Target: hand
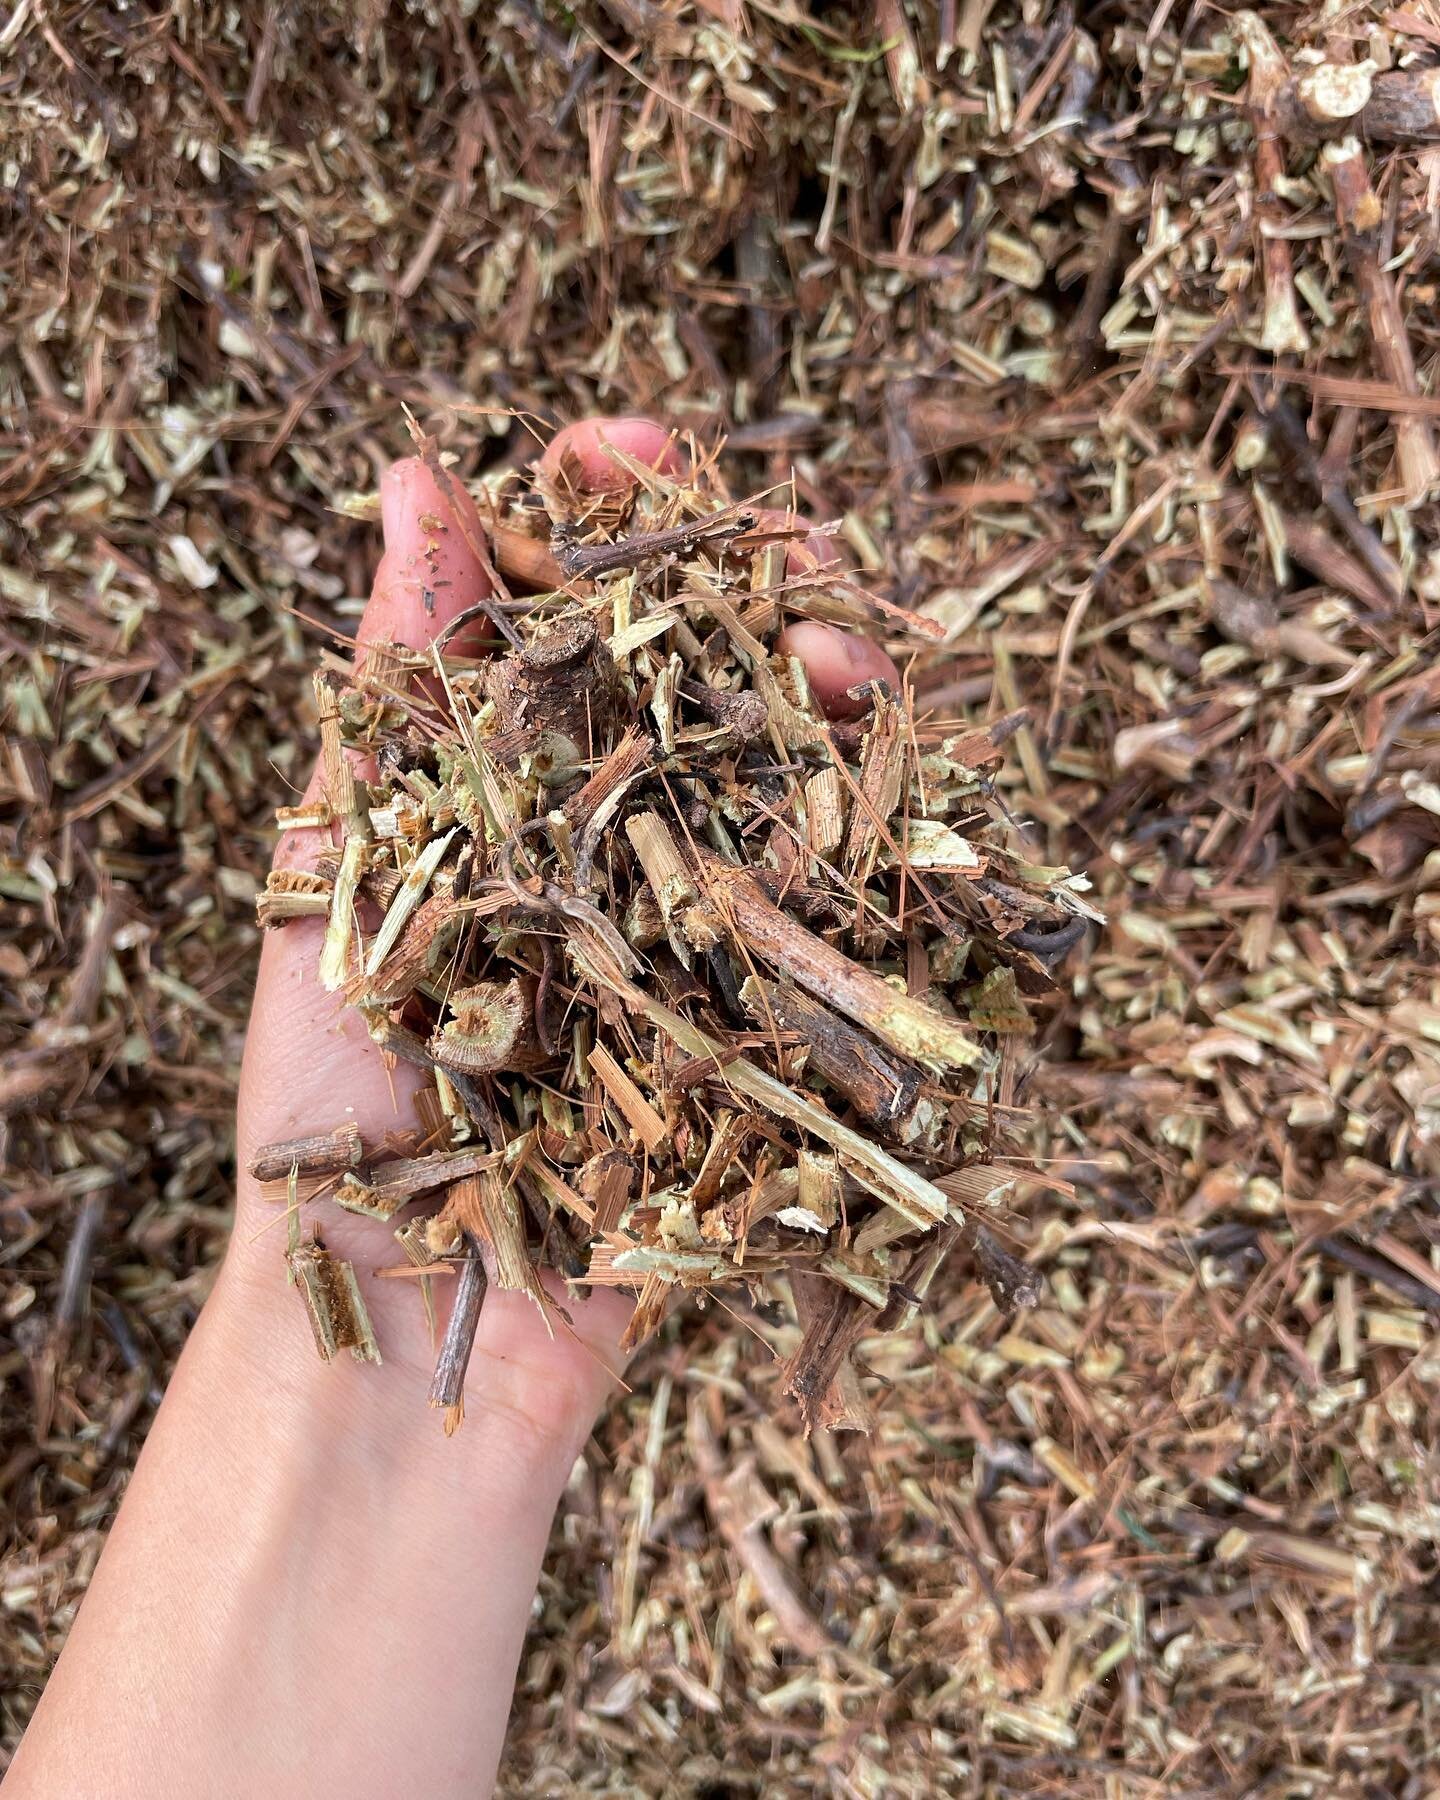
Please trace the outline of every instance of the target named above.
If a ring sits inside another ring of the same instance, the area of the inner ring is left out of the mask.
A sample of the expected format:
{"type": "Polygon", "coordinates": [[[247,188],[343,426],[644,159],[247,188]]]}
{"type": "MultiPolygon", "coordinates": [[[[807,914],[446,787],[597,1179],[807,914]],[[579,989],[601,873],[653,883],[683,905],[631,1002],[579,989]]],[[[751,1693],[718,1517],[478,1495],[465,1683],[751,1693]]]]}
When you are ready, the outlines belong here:
{"type": "MultiPolygon", "coordinates": [[[[370,1147],[414,1128],[423,1076],[403,1064],[389,1069],[356,1015],[315,980],[323,925],[304,919],[267,934],[240,1080],[238,1219],[227,1262],[167,1394],[81,1614],[9,1776],[6,1796],[202,1794],[479,1794],[492,1783],[550,1520],[580,1448],[618,1375],[628,1302],[611,1290],[564,1302],[574,1329],[550,1331],[529,1299],[489,1288],[469,1364],[464,1428],[449,1440],[424,1404],[435,1351],[414,1284],[369,1279],[373,1266],[397,1260],[389,1227],[327,1207],[321,1228],[328,1249],[357,1266],[385,1361],[380,1368],[317,1359],[302,1304],[283,1279],[283,1214],[243,1171],[261,1145],[353,1121],[370,1147]]],[[[413,458],[387,470],[381,489],[385,550],[358,634],[358,653],[386,638],[418,649],[488,591],[482,524],[460,484],[413,458]]],[[[658,424],[630,419],[585,422],[562,433],[542,459],[553,469],[567,453],[595,489],[628,479],[602,449],[605,441],[658,468],[679,454],[658,424]]],[[[787,634],[822,706],[841,714],[851,685],[896,672],[883,651],[823,625],[799,624],[787,634]]],[[[292,833],[276,860],[312,867],[326,834],[292,833]]],[[[835,555],[831,540],[816,535],[791,548],[792,568],[835,555]]]]}

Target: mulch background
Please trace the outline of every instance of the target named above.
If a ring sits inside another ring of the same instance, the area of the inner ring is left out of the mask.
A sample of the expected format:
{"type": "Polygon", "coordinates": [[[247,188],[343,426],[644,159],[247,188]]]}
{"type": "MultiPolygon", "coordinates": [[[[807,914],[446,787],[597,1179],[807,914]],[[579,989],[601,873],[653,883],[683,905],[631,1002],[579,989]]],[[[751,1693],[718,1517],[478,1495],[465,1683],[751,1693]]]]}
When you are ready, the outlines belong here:
{"type": "MultiPolygon", "coordinates": [[[[954,633],[954,710],[974,719],[1029,705],[1002,789],[1045,863],[1087,867],[1111,923],[1079,951],[1035,1041],[1036,1150],[1056,1184],[1016,1195],[1006,1229],[1047,1280],[1040,1309],[1007,1322],[962,1261],[910,1336],[873,1342],[874,1434],[803,1441],[775,1385],[791,1319],[687,1312],[669,1325],[576,1468],[523,1665],[504,1783],[512,1793],[1418,1795],[1437,1792],[1435,1329],[1440,1306],[1437,698],[1431,667],[1440,584],[1427,484],[1440,152],[1376,143],[1360,152],[1380,204],[1366,240],[1340,232],[1328,168],[1313,142],[1258,155],[1239,31],[1213,6],[803,5],[787,0],[465,4],[126,8],[22,0],[0,24],[0,723],[0,1661],[5,1746],[16,1741],[66,1633],[165,1379],[211,1281],[229,1227],[232,1116],[273,808],[303,776],[315,740],[308,670],[328,628],[354,622],[378,544],[344,508],[407,443],[406,409],[474,474],[527,460],[554,425],[589,412],[645,411],[728,447],[736,492],[788,479],[816,517],[837,518],[880,591],[941,616],[954,633]],[[836,1642],[815,1659],[794,1650],[714,1525],[723,1482],[836,1642]],[[1264,342],[1264,306],[1292,282],[1306,347],[1264,342]],[[1399,317],[1419,375],[1409,392],[1384,332],[1399,317]]],[[[1426,62],[1440,41],[1430,10],[1270,8],[1279,55],[1426,62]]]]}

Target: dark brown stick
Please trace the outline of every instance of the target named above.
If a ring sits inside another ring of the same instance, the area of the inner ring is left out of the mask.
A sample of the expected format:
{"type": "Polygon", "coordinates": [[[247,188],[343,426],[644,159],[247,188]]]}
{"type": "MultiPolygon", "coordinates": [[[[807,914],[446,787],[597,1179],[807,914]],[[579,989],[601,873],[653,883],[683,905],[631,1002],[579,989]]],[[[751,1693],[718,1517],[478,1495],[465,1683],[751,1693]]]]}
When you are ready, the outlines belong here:
{"type": "MultiPolygon", "coordinates": [[[[415,1067],[430,1071],[438,1069],[439,1065],[423,1040],[405,1026],[391,1019],[382,1017],[369,1022],[371,1039],[384,1050],[415,1067]]],[[[493,1150],[502,1150],[507,1140],[503,1125],[477,1081],[458,1071],[445,1071],[446,1078],[460,1099],[471,1119],[480,1129],[493,1150]]]]}
{"type": "Polygon", "coordinates": [[[561,566],[568,578],[590,578],[622,569],[635,569],[673,554],[692,555],[698,548],[726,543],[756,527],[755,514],[742,511],[727,518],[699,520],[658,532],[639,534],[612,544],[593,545],[565,544],[557,533],[557,548],[561,566]]]}
{"type": "Polygon", "coordinates": [[[263,1146],[250,1160],[248,1171],[253,1179],[264,1182],[287,1180],[293,1171],[302,1177],[321,1177],[340,1174],[358,1167],[362,1159],[362,1141],[358,1126],[346,1122],[329,1133],[299,1137],[263,1146]]]}
{"type": "Polygon", "coordinates": [[[91,1269],[96,1242],[110,1190],[104,1187],[85,1196],[66,1250],[59,1294],[52,1322],[52,1329],[57,1340],[63,1336],[66,1340],[81,1316],[89,1290],[91,1269]]]}
{"type": "Polygon", "coordinates": [[[1401,581],[1399,567],[1384,547],[1374,529],[1362,520],[1345,486],[1327,460],[1316,458],[1303,424],[1291,406],[1277,393],[1265,390],[1259,382],[1251,382],[1252,397],[1261,416],[1285,446],[1361,559],[1396,602],[1400,598],[1401,581]]]}
{"type": "Polygon", "coordinates": [[[1393,612],[1395,602],[1392,588],[1379,582],[1368,567],[1342,547],[1315,518],[1301,516],[1277,507],[1276,511],[1284,534],[1286,548],[1296,560],[1322,580],[1352,594],[1365,605],[1380,613],[1393,612]]]}
{"type": "Polygon", "coordinates": [[[431,1408],[463,1408],[464,1383],[488,1280],[474,1239],[467,1231],[465,1241],[468,1254],[461,1264],[452,1309],[441,1346],[429,1394],[431,1408]]]}
{"type": "Polygon", "coordinates": [[[454,1151],[438,1151],[420,1157],[396,1159],[377,1164],[372,1170],[344,1174],[333,1196],[335,1203],[348,1210],[388,1220],[420,1194],[489,1169],[499,1160],[498,1152],[471,1145],[454,1151]]]}
{"type": "Polygon", "coordinates": [[[962,1240],[971,1248],[980,1272],[995,1304],[1002,1314],[1010,1315],[1018,1309],[1036,1307],[1041,1296],[1042,1283],[1039,1271],[1010,1254],[987,1229],[968,1220],[962,1230],[962,1240]]]}
{"type": "Polygon", "coordinates": [[[749,742],[763,735],[769,724],[769,711],[762,697],[751,689],[731,694],[707,687],[700,683],[681,680],[678,684],[679,692],[707,718],[727,728],[742,742],[749,742]]]}
{"type": "Polygon", "coordinates": [[[1275,354],[1300,353],[1309,347],[1309,338],[1300,318],[1295,294],[1290,244],[1277,232],[1281,223],[1278,188],[1285,174],[1285,160],[1276,123],[1275,102],[1287,70],[1270,30],[1254,12],[1240,12],[1235,21],[1249,58],[1247,100],[1255,137],[1254,161],[1256,226],[1265,291],[1260,342],[1263,348],[1275,354]]]}
{"type": "Polygon", "coordinates": [[[34,1394],[37,1440],[49,1435],[53,1419],[59,1375],[68,1354],[73,1330],[82,1313],[88,1292],[94,1249],[109,1194],[108,1187],[86,1195],[67,1244],[58,1298],[46,1333],[38,1338],[32,1355],[31,1370],[34,1394]]]}
{"type": "Polygon", "coordinates": [[[572,1232],[563,1214],[544,1200],[523,1177],[515,1183],[525,1210],[540,1238],[540,1256],[568,1280],[575,1281],[585,1278],[589,1264],[589,1257],[572,1232]]]}
{"type": "Polygon", "coordinates": [[[1357,1247],[1338,1237],[1326,1237],[1317,1241],[1315,1248],[1328,1256],[1390,1290],[1415,1305],[1435,1314],[1440,1314],[1440,1295],[1414,1277],[1400,1270],[1385,1258],[1357,1247]]]}
{"type": "Polygon", "coordinates": [[[1099,339],[1101,325],[1125,250],[1133,237],[1135,222],[1144,204],[1145,191],[1134,165],[1124,158],[1107,162],[1106,173],[1116,184],[1110,199],[1109,209],[1078,310],[1070,332],[1072,361],[1078,369],[1088,365],[1099,339]]]}
{"type": "Polygon", "coordinates": [[[507,727],[533,727],[558,734],[572,743],[576,761],[586,756],[591,740],[601,734],[608,713],[613,666],[592,618],[577,614],[555,619],[512,654],[485,666],[485,690],[507,727]]]}
{"type": "Polygon", "coordinates": [[[737,273],[747,292],[745,307],[748,367],[754,392],[754,411],[765,414],[773,410],[781,353],[775,296],[778,290],[777,260],[770,222],[762,208],[750,217],[735,240],[737,273]]]}
{"type": "Polygon", "coordinates": [[[807,1437],[825,1420],[825,1400],[860,1335],[875,1316],[854,1293],[811,1273],[795,1271],[791,1281],[804,1326],[801,1342],[782,1370],[782,1392],[796,1401],[807,1437]]]}
{"type": "Polygon", "coordinates": [[[1011,934],[1005,940],[1006,944],[1026,951],[1048,967],[1059,962],[1084,938],[1087,928],[1087,921],[1082,916],[1074,916],[1059,925],[1023,928],[1011,934]]]}
{"type": "Polygon", "coordinates": [[[701,899],[687,912],[683,930],[697,948],[707,948],[722,935],[732,937],[754,955],[879,1038],[897,1053],[954,1067],[973,1066],[983,1059],[968,1030],[953,1018],[893,988],[865,966],[857,964],[773,903],[752,874],[708,857],[704,861],[701,899]]]}
{"type": "Polygon", "coordinates": [[[752,977],[744,982],[740,995],[748,1013],[763,1030],[777,1025],[781,1031],[798,1034],[807,1050],[810,1068],[843,1094],[864,1121],[906,1141],[920,1091],[920,1072],[914,1065],[886,1050],[875,1040],[792,986],[752,977]]]}

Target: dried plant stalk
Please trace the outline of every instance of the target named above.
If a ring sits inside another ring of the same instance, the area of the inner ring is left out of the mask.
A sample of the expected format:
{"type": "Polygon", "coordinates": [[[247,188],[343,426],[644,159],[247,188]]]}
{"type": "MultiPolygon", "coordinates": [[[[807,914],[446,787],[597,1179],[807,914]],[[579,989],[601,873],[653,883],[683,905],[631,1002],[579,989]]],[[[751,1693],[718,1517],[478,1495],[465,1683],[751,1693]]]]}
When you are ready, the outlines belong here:
{"type": "Polygon", "coordinates": [[[320,875],[297,869],[284,869],[269,871],[264,892],[257,899],[257,924],[264,928],[270,928],[300,917],[326,917],[330,910],[331,882],[320,875]]]}
{"type": "Polygon", "coordinates": [[[863,1121],[904,1142],[916,1131],[915,1114],[920,1099],[921,1077],[919,1069],[882,1048],[877,1042],[794,987],[752,977],[744,983],[740,993],[748,1011],[762,1029],[772,1025],[799,1037],[812,1069],[846,1098],[863,1121]]]}
{"type": "Polygon", "coordinates": [[[887,827],[899,804],[906,771],[906,750],[899,706],[886,698],[877,702],[870,727],[866,734],[861,755],[860,788],[851,816],[844,856],[844,871],[849,880],[863,885],[872,876],[887,827]]]}
{"type": "Polygon", "coordinates": [[[703,903],[686,918],[686,933],[699,946],[723,930],[754,955],[882,1040],[901,1055],[945,1067],[974,1067],[984,1063],[983,1053],[960,1023],[890,985],[839,952],[776,906],[752,874],[706,859],[703,903]]]}
{"type": "Polygon", "coordinates": [[[456,834],[456,827],[442,835],[432,839],[419,854],[406,872],[387,909],[385,917],[371,945],[365,968],[366,976],[374,976],[397,941],[404,927],[420,904],[426,889],[456,834]]]}
{"type": "Polygon", "coordinates": [[[805,1329],[800,1345],[785,1366],[782,1377],[783,1391],[797,1401],[807,1435],[820,1423],[840,1425],[849,1409],[837,1389],[838,1378],[859,1338],[869,1323],[863,1301],[847,1289],[803,1273],[791,1279],[796,1283],[796,1300],[805,1329]]]}
{"type": "Polygon", "coordinates": [[[925,1228],[946,1217],[949,1209],[944,1196],[929,1182],[847,1127],[839,1124],[807,1100],[740,1057],[725,1054],[723,1045],[598,961],[591,968],[606,987],[638,1009],[689,1054],[711,1061],[724,1082],[780,1118],[786,1119],[834,1148],[848,1172],[915,1226],[925,1228]]]}
{"type": "Polygon", "coordinates": [[[1376,71],[1371,64],[1330,62],[1322,59],[1292,72],[1276,99],[1276,110],[1288,135],[1302,140],[1352,133],[1372,143],[1428,143],[1440,139],[1440,69],[1433,67],[1394,68],[1376,71]]]}
{"type": "Polygon", "coordinates": [[[594,1044],[588,1054],[591,1068],[639,1141],[653,1154],[669,1135],[664,1119],[656,1112],[632,1079],[603,1045],[594,1044]]]}
{"type": "Polygon", "coordinates": [[[1289,71],[1267,26],[1256,13],[1245,11],[1236,15],[1236,25],[1249,58],[1248,100],[1255,131],[1255,176],[1257,223],[1265,288],[1265,297],[1260,337],[1262,348],[1278,354],[1304,352],[1310,341],[1299,316],[1289,242],[1277,232],[1278,221],[1271,216],[1277,203],[1276,187],[1284,175],[1284,159],[1276,123],[1276,101],[1289,71]]]}
{"type": "Polygon", "coordinates": [[[338,1174],[357,1168],[361,1162],[363,1149],[360,1131],[355,1124],[348,1122],[325,1134],[304,1136],[263,1146],[249,1161],[248,1171],[252,1178],[265,1182],[287,1180],[293,1171],[302,1177],[323,1176],[338,1174]]]}
{"type": "MultiPolygon", "coordinates": [[[[1322,157],[1334,191],[1336,210],[1342,229],[1347,257],[1366,307],[1376,355],[1387,377],[1403,397],[1417,397],[1420,391],[1408,331],[1392,281],[1382,267],[1379,238],[1382,215],[1380,204],[1371,186],[1361,145],[1351,136],[1325,146],[1322,157]]],[[[1399,464],[1407,502],[1413,504],[1427,496],[1440,476],[1431,428],[1423,415],[1398,411],[1393,422],[1399,464]]]]}
{"type": "Polygon", "coordinates": [[[333,816],[345,820],[351,820],[356,813],[357,797],[353,772],[344,751],[339,706],[339,681],[326,671],[317,671],[314,677],[314,697],[320,725],[321,755],[327,804],[333,816]]]}
{"type": "Polygon", "coordinates": [[[499,1165],[500,1154],[473,1148],[448,1152],[438,1152],[412,1159],[400,1159],[376,1165],[370,1172],[345,1174],[332,1196],[336,1203],[348,1210],[381,1219],[389,1219],[417,1195],[499,1165]]]}
{"type": "Polygon", "coordinates": [[[489,1251],[488,1275],[498,1289],[529,1294],[544,1315],[547,1304],[528,1251],[524,1218],[518,1195],[513,1185],[503,1182],[498,1172],[489,1169],[477,1176],[477,1202],[473,1210],[471,1229],[489,1251]]]}
{"type": "Polygon", "coordinates": [[[306,1305],[318,1353],[328,1362],[342,1349],[350,1349],[356,1360],[380,1363],[381,1357],[352,1264],[331,1258],[318,1237],[288,1253],[287,1264],[306,1305]]]}
{"type": "Polygon", "coordinates": [[[455,1016],[432,1038],[430,1047],[437,1063],[446,1071],[473,1075],[496,1071],[525,1069],[545,1059],[536,1021],[536,983],[520,977],[506,982],[485,982],[453,993],[449,1001],[455,1016]]]}
{"type": "Polygon", "coordinates": [[[625,830],[638,857],[667,929],[677,913],[692,904],[699,897],[696,884],[664,822],[656,812],[634,814],[626,821],[625,830]]]}
{"type": "Polygon", "coordinates": [[[344,985],[348,971],[356,902],[365,852],[365,841],[356,835],[347,839],[331,895],[328,919],[320,956],[319,977],[322,987],[335,992],[344,985]]]}
{"type": "Polygon", "coordinates": [[[844,787],[839,772],[832,764],[810,777],[806,784],[807,836],[810,848],[819,856],[830,857],[838,849],[844,833],[845,817],[844,787]]]}
{"type": "Polygon", "coordinates": [[[469,1253],[461,1262],[459,1278],[429,1393],[430,1407],[446,1409],[446,1435],[457,1428],[463,1417],[464,1384],[487,1284],[485,1270],[472,1239],[469,1253]]]}

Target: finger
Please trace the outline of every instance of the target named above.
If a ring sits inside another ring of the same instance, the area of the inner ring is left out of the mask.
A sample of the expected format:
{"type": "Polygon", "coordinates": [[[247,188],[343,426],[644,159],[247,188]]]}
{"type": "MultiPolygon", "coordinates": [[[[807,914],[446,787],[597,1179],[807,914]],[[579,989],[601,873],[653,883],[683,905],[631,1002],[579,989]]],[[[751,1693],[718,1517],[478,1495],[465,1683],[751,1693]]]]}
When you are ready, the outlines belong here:
{"type": "Polygon", "coordinates": [[[633,484],[634,477],[606,451],[608,445],[661,474],[679,474],[686,464],[683,453],[663,425],[643,416],[586,418],[562,429],[543,452],[538,466],[551,477],[558,475],[569,460],[579,469],[583,489],[592,493],[620,492],[633,484]]]}
{"type": "MultiPolygon", "coordinates": [[[[879,679],[898,691],[900,683],[897,667],[879,645],[819,622],[798,622],[781,633],[776,646],[783,653],[793,654],[801,660],[818,704],[827,716],[841,721],[863,716],[870,706],[867,698],[851,699],[847,689],[879,679]]],[[[791,543],[787,555],[788,576],[810,575],[820,569],[848,567],[851,561],[844,546],[831,535],[811,530],[805,538],[791,543]]],[[[763,508],[756,515],[759,530],[792,530],[810,523],[803,515],[785,509],[763,508]]]]}
{"type": "Polygon", "coordinates": [[[870,708],[868,695],[852,698],[849,690],[880,680],[898,694],[902,686],[898,668],[883,647],[869,639],[815,620],[794,622],[783,629],[776,641],[777,652],[795,656],[803,665],[815,699],[827,717],[838,720],[861,718],[870,708]]]}
{"type": "Polygon", "coordinates": [[[387,638],[414,650],[425,650],[441,628],[490,593],[489,558],[482,526],[474,502],[455,476],[418,456],[397,461],[385,471],[381,484],[381,514],[385,548],[357,636],[361,647],[387,638]]]}

